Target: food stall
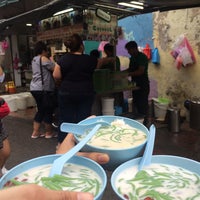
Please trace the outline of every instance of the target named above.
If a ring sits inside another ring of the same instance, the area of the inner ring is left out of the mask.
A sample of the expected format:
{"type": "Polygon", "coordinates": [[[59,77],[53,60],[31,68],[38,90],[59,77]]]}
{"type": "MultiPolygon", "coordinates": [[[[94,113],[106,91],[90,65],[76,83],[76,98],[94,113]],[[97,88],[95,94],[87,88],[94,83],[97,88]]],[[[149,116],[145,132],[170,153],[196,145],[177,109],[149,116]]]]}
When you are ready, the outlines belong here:
{"type": "MultiPolygon", "coordinates": [[[[84,41],[85,51],[86,54],[90,54],[91,50],[97,49],[101,52],[101,56],[104,56],[103,48],[105,44],[109,42],[113,44],[115,48],[115,56],[116,54],[116,47],[118,36],[117,16],[109,14],[100,9],[94,10],[74,11],[53,17],[46,19],[42,20],[39,25],[37,35],[37,41],[41,40],[46,41],[51,48],[51,55],[56,61],[62,54],[66,53],[66,49],[64,45],[65,39],[73,33],[77,33],[81,34],[84,41]]],[[[120,76],[124,72],[113,72],[111,73],[106,70],[97,69],[94,74],[94,84],[97,95],[98,103],[94,106],[97,107],[101,102],[101,97],[104,96],[104,97],[114,93],[137,89],[128,79],[124,78],[115,78],[120,76]]],[[[94,114],[101,114],[101,107],[99,112],[94,111],[94,114]]]]}

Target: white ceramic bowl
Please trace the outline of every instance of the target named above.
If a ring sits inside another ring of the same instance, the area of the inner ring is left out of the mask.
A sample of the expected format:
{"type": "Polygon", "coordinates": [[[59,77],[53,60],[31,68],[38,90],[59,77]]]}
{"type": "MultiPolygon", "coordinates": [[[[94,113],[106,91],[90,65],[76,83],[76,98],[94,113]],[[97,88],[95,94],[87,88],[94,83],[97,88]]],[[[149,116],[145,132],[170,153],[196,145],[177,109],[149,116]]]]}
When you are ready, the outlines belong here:
{"type": "MultiPolygon", "coordinates": [[[[105,168],[105,169],[113,171],[116,167],[125,162],[129,160],[134,158],[139,157],[142,155],[145,145],[146,147],[146,142],[148,138],[149,134],[149,130],[142,124],[132,119],[124,117],[118,116],[109,116],[105,115],[107,116],[99,116],[92,118],[88,118],[78,123],[81,124],[88,124],[102,120],[110,123],[117,119],[119,119],[124,120],[125,124],[127,124],[142,131],[147,135],[147,139],[141,144],[140,145],[126,148],[115,149],[96,147],[98,146],[94,146],[87,144],[82,148],[82,151],[93,152],[98,152],[107,153],[110,157],[110,162],[102,166],[105,168]]],[[[80,139],[79,137],[75,135],[77,142],[81,140],[80,139]]]]}
{"type": "MultiPolygon", "coordinates": [[[[16,166],[8,171],[0,180],[0,188],[2,189],[7,182],[13,178],[17,177],[20,174],[26,171],[35,167],[42,166],[40,165],[52,164],[54,160],[60,156],[55,154],[53,155],[49,155],[35,158],[24,162],[16,166]]],[[[97,173],[97,175],[101,178],[102,184],[101,189],[100,189],[98,194],[95,196],[95,200],[101,200],[106,187],[107,181],[107,177],[105,172],[103,168],[97,163],[87,158],[86,158],[79,156],[74,156],[66,163],[70,163],[80,165],[89,168],[97,173]]]]}
{"type": "MultiPolygon", "coordinates": [[[[158,163],[159,164],[171,165],[173,166],[182,168],[190,171],[191,172],[195,173],[200,176],[200,162],[199,162],[189,159],[182,157],[166,155],[155,155],[153,156],[152,157],[152,164],[158,163]]],[[[125,198],[123,194],[120,193],[116,185],[117,180],[121,178],[119,177],[125,177],[126,175],[125,170],[135,167],[137,167],[141,159],[142,158],[137,158],[126,162],[121,165],[112,173],[111,180],[111,184],[114,191],[118,198],[122,200],[126,200],[129,198],[125,198]]],[[[199,196],[195,198],[196,200],[200,199],[200,193],[199,196]]],[[[129,190],[127,186],[126,187],[126,192],[129,190]]],[[[130,179],[132,179],[130,173],[129,178],[130,179]]],[[[199,189],[200,187],[200,182],[199,184],[199,189]]],[[[133,194],[134,194],[134,192],[130,192],[133,194]]],[[[180,195],[183,196],[184,196],[184,194],[180,195]]],[[[174,182],[174,179],[173,181],[170,182],[174,182]]],[[[174,184],[177,185],[178,183],[174,184]]],[[[171,190],[173,189],[172,187],[171,190]]]]}

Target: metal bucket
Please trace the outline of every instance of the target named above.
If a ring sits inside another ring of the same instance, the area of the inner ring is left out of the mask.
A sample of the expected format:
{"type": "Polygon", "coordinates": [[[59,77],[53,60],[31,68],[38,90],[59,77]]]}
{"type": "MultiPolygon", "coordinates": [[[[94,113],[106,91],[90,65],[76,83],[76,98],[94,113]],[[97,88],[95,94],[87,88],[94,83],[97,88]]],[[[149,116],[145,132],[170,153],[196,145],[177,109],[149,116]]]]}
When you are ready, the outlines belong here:
{"type": "Polygon", "coordinates": [[[197,129],[197,130],[199,129],[200,131],[200,102],[195,102],[191,101],[190,104],[190,128],[197,129]]]}
{"type": "Polygon", "coordinates": [[[180,130],[180,109],[176,108],[169,108],[167,111],[168,126],[168,130],[172,132],[179,132],[180,130]]]}

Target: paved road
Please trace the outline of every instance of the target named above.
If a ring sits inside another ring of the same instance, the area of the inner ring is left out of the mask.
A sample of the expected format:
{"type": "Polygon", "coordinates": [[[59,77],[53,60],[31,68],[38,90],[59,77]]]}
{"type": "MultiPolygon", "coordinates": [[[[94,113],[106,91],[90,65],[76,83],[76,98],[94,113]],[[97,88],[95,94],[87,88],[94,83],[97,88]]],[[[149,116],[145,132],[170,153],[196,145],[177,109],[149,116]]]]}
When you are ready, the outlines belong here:
{"type": "Polygon", "coordinates": [[[6,167],[10,168],[22,162],[35,157],[51,154],[55,152],[56,144],[57,143],[56,138],[50,139],[41,138],[37,139],[31,139],[32,127],[32,120],[13,117],[8,116],[4,119],[4,123],[6,130],[9,134],[9,140],[11,144],[11,155],[8,161],[6,167]]]}

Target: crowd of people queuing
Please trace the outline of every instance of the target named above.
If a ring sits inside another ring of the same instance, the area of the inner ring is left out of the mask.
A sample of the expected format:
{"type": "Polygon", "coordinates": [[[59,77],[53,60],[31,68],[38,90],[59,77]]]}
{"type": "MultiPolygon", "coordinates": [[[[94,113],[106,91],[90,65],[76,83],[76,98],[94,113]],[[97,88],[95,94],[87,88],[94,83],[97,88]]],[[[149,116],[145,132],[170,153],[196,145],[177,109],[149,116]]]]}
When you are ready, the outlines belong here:
{"type": "MultiPolygon", "coordinates": [[[[75,145],[75,141],[73,135],[69,133],[64,133],[59,130],[59,126],[64,122],[78,123],[80,121],[90,116],[95,95],[95,90],[93,84],[93,74],[96,68],[108,68],[112,71],[120,71],[120,59],[113,54],[114,46],[110,44],[106,44],[104,49],[107,56],[104,58],[100,58],[100,53],[96,50],[91,51],[90,55],[84,54],[84,44],[81,36],[77,34],[74,34],[66,40],[65,45],[67,50],[65,54],[56,62],[50,58],[48,49],[45,43],[40,41],[35,44],[35,55],[32,61],[32,80],[30,86],[30,90],[37,104],[37,111],[34,118],[31,138],[35,139],[41,137],[49,138],[58,137],[58,148],[56,153],[62,154],[66,152],[75,145]],[[58,109],[58,133],[54,134],[52,126],[55,109],[58,109]],[[56,91],[57,102],[48,102],[55,99],[51,96],[54,91],[56,91]],[[45,127],[45,133],[41,133],[40,130],[42,123],[45,127]]],[[[146,117],[148,112],[148,95],[149,91],[148,68],[148,61],[144,54],[138,51],[137,44],[134,40],[127,43],[125,47],[131,56],[128,71],[133,80],[140,88],[137,92],[133,92],[134,105],[137,109],[138,112],[146,117]]],[[[6,190],[0,191],[1,200],[16,199],[24,200],[27,199],[60,200],[64,199],[69,200],[88,200],[93,199],[92,194],[84,193],[53,191],[48,191],[48,190],[35,185],[28,185],[15,188],[7,189],[11,192],[7,192],[6,190]]],[[[3,130],[2,123],[0,123],[0,167],[2,169],[10,153],[10,149],[7,135],[3,130]]],[[[106,164],[109,160],[109,156],[105,154],[94,152],[89,153],[79,152],[79,155],[88,157],[101,164],[106,164]]]]}
{"type": "MultiPolygon", "coordinates": [[[[68,133],[61,132],[59,128],[62,122],[77,123],[91,115],[92,107],[95,97],[95,89],[93,83],[93,74],[96,69],[108,69],[112,72],[116,72],[120,71],[120,59],[115,53],[115,46],[107,42],[104,46],[105,57],[101,58],[99,52],[95,49],[91,51],[90,55],[85,54],[84,43],[80,35],[78,34],[73,34],[65,40],[66,52],[57,62],[49,58],[49,54],[48,49],[45,43],[40,41],[36,43],[35,50],[35,56],[32,61],[32,67],[33,77],[30,86],[30,90],[36,101],[38,109],[34,119],[33,126],[32,138],[44,137],[49,138],[58,136],[58,143],[61,144],[68,133]],[[58,134],[54,134],[52,130],[53,114],[55,110],[57,106],[58,122],[58,134]],[[54,100],[51,96],[52,91],[56,91],[57,103],[49,103],[49,101],[54,100]],[[42,121],[45,125],[45,132],[44,134],[39,131],[42,121]],[[50,98],[46,98],[47,95],[50,98]]],[[[147,124],[149,87],[148,70],[148,60],[145,54],[139,51],[136,41],[130,41],[124,47],[130,55],[130,61],[128,70],[128,76],[131,76],[132,80],[140,89],[132,91],[134,111],[143,116],[145,125],[147,124]]],[[[115,100],[120,99],[120,106],[123,106],[123,92],[118,93],[113,93],[115,100]]],[[[129,77],[120,77],[124,79],[129,77]]]]}

